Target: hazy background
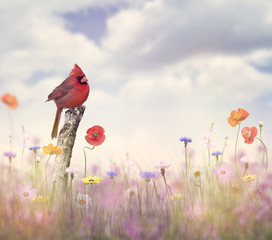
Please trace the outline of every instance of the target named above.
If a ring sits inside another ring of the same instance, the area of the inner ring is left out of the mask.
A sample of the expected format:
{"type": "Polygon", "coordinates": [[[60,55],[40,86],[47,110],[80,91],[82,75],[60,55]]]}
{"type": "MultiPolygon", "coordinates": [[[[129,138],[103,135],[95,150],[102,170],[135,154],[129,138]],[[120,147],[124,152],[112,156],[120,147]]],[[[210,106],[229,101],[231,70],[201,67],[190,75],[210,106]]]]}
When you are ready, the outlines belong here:
{"type": "MultiPolygon", "coordinates": [[[[136,0],[63,1],[13,0],[0,2],[0,50],[0,94],[10,93],[16,95],[20,103],[19,108],[12,112],[14,141],[15,150],[20,157],[20,135],[21,125],[25,126],[26,131],[31,137],[30,145],[37,143],[42,146],[51,142],[50,136],[56,109],[54,102],[45,103],[48,94],[66,78],[76,62],[81,67],[89,80],[91,90],[89,98],[85,104],[87,108],[79,128],[72,161],[72,165],[83,164],[82,148],[87,145],[84,139],[87,129],[97,124],[103,126],[106,132],[106,141],[89,155],[93,163],[123,160],[127,152],[145,168],[150,168],[158,161],[163,160],[176,163],[183,158],[183,144],[178,141],[181,136],[193,137],[193,141],[189,147],[195,151],[195,160],[201,162],[205,153],[203,136],[213,121],[216,129],[214,150],[222,150],[225,136],[229,136],[230,149],[228,154],[233,154],[233,147],[237,130],[227,125],[227,119],[231,111],[242,107],[251,114],[243,125],[256,126],[261,119],[264,123],[264,140],[271,143],[272,78],[272,2],[268,0],[189,0],[156,0],[150,1],[136,0]]],[[[1,132],[0,137],[0,152],[10,151],[8,137],[10,133],[9,121],[6,106],[0,103],[1,132]]],[[[243,148],[244,144],[240,135],[239,147],[243,148]]],[[[255,148],[257,143],[246,147],[255,148]]],[[[61,124],[65,118],[63,113],[61,124]]]]}

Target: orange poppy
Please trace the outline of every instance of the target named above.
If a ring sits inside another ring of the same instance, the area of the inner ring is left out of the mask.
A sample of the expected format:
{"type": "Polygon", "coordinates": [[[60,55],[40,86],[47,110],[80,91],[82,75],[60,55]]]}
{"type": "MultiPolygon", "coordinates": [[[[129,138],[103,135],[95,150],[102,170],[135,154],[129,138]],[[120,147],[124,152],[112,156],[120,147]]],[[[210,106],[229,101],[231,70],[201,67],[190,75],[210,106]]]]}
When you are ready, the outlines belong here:
{"type": "Polygon", "coordinates": [[[1,101],[5,104],[7,104],[11,109],[15,109],[17,108],[19,104],[17,100],[16,96],[11,95],[7,93],[8,94],[6,94],[1,97],[1,101]]]}
{"type": "Polygon", "coordinates": [[[234,127],[240,122],[246,119],[249,115],[249,114],[246,110],[239,108],[238,111],[235,111],[235,110],[231,112],[231,114],[228,119],[228,123],[233,127],[234,127]]]}
{"type": "Polygon", "coordinates": [[[250,127],[252,128],[246,127],[244,127],[241,132],[242,132],[242,136],[246,139],[245,140],[244,142],[248,144],[251,144],[254,140],[255,136],[256,138],[257,132],[258,132],[256,127],[250,127]]]}

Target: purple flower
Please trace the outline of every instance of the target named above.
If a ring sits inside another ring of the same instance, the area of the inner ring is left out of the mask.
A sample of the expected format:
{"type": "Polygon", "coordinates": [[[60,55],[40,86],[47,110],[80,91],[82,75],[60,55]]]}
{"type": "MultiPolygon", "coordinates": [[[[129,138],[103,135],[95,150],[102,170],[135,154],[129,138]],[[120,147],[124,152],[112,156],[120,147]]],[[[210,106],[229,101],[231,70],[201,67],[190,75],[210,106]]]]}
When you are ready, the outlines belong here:
{"type": "Polygon", "coordinates": [[[36,197],[38,190],[39,189],[32,188],[31,184],[27,184],[24,186],[23,187],[20,183],[19,185],[19,189],[14,192],[17,193],[21,199],[21,201],[31,200],[36,197]]]}
{"type": "Polygon", "coordinates": [[[182,142],[188,142],[186,143],[191,142],[192,142],[192,138],[185,137],[181,137],[179,140],[182,142]]]}
{"type": "Polygon", "coordinates": [[[222,151],[214,151],[216,152],[212,152],[212,156],[217,156],[222,155],[222,151]]]}
{"type": "Polygon", "coordinates": [[[10,152],[4,152],[4,154],[3,155],[10,158],[15,158],[16,157],[16,153],[10,152]]]}
{"type": "Polygon", "coordinates": [[[28,150],[34,150],[34,151],[42,148],[39,146],[33,146],[28,148],[30,149],[28,150]]]}
{"type": "Polygon", "coordinates": [[[227,179],[231,178],[233,174],[233,170],[232,166],[230,166],[224,163],[220,164],[222,165],[216,164],[216,168],[211,171],[220,179],[227,179]]]}
{"type": "Polygon", "coordinates": [[[140,176],[146,180],[148,183],[151,179],[152,178],[156,178],[156,172],[151,172],[148,171],[144,172],[140,172],[140,176]]]}
{"type": "Polygon", "coordinates": [[[188,143],[192,142],[192,138],[185,137],[181,137],[179,140],[182,142],[184,142],[184,145],[186,149],[188,143]]]}
{"type": "Polygon", "coordinates": [[[114,177],[118,175],[118,173],[114,171],[108,171],[106,172],[107,176],[110,176],[113,180],[114,177]]]}

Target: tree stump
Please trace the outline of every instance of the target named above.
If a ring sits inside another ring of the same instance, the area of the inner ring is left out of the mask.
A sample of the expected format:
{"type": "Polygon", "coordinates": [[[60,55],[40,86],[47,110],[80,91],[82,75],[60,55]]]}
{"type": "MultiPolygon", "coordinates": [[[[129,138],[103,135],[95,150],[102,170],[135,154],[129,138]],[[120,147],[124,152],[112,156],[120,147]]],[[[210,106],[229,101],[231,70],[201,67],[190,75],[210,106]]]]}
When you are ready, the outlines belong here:
{"type": "Polygon", "coordinates": [[[62,154],[56,156],[54,167],[53,181],[54,187],[58,192],[65,192],[67,189],[68,175],[65,171],[70,165],[71,158],[72,156],[72,152],[76,136],[77,129],[82,118],[85,110],[85,106],[81,106],[76,108],[67,110],[65,113],[65,121],[64,125],[60,131],[58,136],[58,140],[57,142],[58,146],[62,149],[62,154]]]}

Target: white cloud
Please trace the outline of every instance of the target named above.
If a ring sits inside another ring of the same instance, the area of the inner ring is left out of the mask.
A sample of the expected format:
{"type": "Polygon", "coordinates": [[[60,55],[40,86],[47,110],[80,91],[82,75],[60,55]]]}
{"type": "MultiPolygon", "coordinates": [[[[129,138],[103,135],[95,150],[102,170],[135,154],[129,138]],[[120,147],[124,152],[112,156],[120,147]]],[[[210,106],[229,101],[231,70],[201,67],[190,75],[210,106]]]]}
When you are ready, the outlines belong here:
{"type": "Polygon", "coordinates": [[[271,22],[266,20],[272,10],[271,4],[264,4],[262,1],[257,3],[250,1],[222,1],[218,2],[212,1],[191,1],[187,2],[183,1],[173,1],[169,2],[158,0],[156,1],[148,2],[139,9],[125,9],[108,20],[108,33],[103,42],[103,46],[113,53],[115,63],[131,70],[149,69],[153,67],[158,67],[180,61],[180,60],[203,53],[213,53],[236,54],[262,48],[271,48],[271,22]],[[240,13],[243,8],[243,14],[240,13]]]}

